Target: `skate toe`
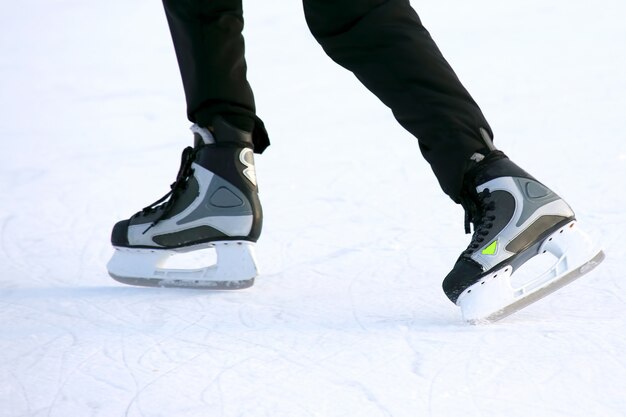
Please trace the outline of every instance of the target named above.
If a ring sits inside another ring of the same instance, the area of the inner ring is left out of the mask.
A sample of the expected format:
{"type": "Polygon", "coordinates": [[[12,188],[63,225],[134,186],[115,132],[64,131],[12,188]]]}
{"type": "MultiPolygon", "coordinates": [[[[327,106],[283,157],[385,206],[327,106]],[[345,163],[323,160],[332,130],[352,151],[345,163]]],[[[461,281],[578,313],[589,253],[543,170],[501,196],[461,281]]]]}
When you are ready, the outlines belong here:
{"type": "Polygon", "coordinates": [[[111,242],[113,246],[129,246],[128,235],[129,219],[123,220],[116,223],[113,228],[111,235],[111,242]]]}
{"type": "Polygon", "coordinates": [[[472,259],[461,257],[457,261],[453,269],[448,274],[443,281],[442,286],[447,297],[455,304],[460,294],[467,288],[476,282],[483,272],[482,267],[472,259]]]}

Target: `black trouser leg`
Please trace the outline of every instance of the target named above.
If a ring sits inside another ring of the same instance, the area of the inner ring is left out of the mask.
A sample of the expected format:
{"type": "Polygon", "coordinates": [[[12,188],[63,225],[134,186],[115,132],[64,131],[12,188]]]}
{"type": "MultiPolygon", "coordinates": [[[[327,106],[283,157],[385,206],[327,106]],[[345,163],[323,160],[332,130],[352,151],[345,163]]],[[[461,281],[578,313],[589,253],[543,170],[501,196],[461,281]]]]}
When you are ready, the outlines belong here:
{"type": "Polygon", "coordinates": [[[400,124],[418,138],[420,148],[425,158],[429,162],[443,189],[454,201],[458,203],[464,174],[470,163],[470,157],[474,152],[487,148],[479,129],[483,128],[492,136],[489,126],[478,106],[463,86],[441,53],[407,0],[304,0],[305,17],[312,33],[328,55],[336,62],[354,73],[359,80],[389,107],[400,124]]]}
{"type": "Polygon", "coordinates": [[[186,97],[189,120],[204,126],[210,126],[214,117],[219,114],[238,127],[253,132],[255,152],[260,153],[270,144],[262,122],[256,115],[253,93],[246,77],[247,68],[244,56],[243,17],[241,0],[163,0],[164,5],[182,77],[186,97]]]}

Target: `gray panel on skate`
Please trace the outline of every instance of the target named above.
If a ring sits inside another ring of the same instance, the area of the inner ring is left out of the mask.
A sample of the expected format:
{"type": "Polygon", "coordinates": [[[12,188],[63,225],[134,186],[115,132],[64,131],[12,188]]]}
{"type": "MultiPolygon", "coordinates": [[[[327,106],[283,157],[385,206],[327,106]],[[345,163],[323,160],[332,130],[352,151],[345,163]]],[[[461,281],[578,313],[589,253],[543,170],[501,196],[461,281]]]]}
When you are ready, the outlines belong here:
{"type": "Polygon", "coordinates": [[[213,193],[210,198],[210,205],[221,208],[230,208],[239,207],[243,205],[243,201],[227,188],[225,187],[221,187],[213,193]]]}
{"type": "Polygon", "coordinates": [[[523,209],[519,219],[516,225],[518,227],[522,225],[534,212],[542,206],[549,203],[560,199],[560,197],[543,185],[533,180],[522,178],[512,177],[525,201],[522,205],[523,209]]]}
{"type": "Polygon", "coordinates": [[[252,206],[244,194],[236,187],[219,176],[214,175],[207,191],[198,207],[188,215],[177,222],[177,224],[181,225],[208,217],[217,216],[232,216],[253,215],[252,206]],[[237,200],[239,204],[235,206],[229,205],[237,200]],[[226,193],[231,193],[227,198],[226,193]],[[213,204],[215,201],[218,205],[213,204]]]}

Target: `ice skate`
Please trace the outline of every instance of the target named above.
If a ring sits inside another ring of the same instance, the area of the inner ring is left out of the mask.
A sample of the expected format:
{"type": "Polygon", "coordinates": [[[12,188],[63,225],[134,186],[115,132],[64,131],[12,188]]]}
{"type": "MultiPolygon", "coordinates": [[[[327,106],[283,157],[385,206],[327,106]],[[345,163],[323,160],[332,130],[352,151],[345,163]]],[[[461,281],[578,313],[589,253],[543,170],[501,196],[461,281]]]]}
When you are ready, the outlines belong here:
{"type": "Polygon", "coordinates": [[[483,159],[483,155],[477,154],[478,164],[467,173],[461,202],[466,212],[466,232],[469,233],[469,223],[473,223],[474,231],[470,245],[461,255],[452,270],[443,281],[443,289],[447,296],[461,308],[464,320],[473,324],[496,321],[513,313],[544,297],[593,269],[604,259],[604,254],[578,225],[574,213],[565,201],[512,162],[500,151],[493,150],[483,159]],[[553,257],[553,264],[542,273],[519,281],[516,274],[529,259],[548,253],[553,257]]]}
{"type": "Polygon", "coordinates": [[[126,220],[120,221],[114,226],[111,238],[115,251],[107,266],[109,274],[117,281],[127,284],[145,286],[202,288],[211,289],[239,289],[251,286],[258,272],[254,253],[255,243],[261,232],[262,220],[261,206],[259,201],[253,157],[251,134],[237,129],[218,116],[210,130],[193,125],[194,147],[188,147],[183,151],[181,165],[176,180],[171,186],[171,191],[162,198],[126,220]],[[174,255],[205,248],[214,248],[218,259],[214,265],[190,269],[167,268],[166,262],[174,255]]]}

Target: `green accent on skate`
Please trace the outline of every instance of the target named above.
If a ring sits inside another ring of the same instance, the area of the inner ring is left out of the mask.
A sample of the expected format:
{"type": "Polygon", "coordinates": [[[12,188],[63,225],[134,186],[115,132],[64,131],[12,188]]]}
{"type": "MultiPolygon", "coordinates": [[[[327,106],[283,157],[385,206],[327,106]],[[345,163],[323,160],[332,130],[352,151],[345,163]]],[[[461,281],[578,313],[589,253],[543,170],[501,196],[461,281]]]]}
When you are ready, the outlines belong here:
{"type": "Polygon", "coordinates": [[[481,251],[482,254],[485,255],[493,255],[496,253],[497,247],[497,239],[495,242],[494,240],[491,244],[481,251]]]}

